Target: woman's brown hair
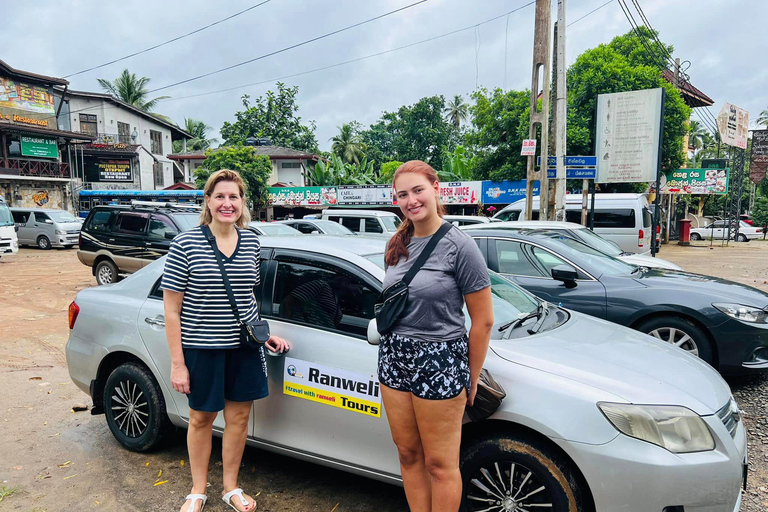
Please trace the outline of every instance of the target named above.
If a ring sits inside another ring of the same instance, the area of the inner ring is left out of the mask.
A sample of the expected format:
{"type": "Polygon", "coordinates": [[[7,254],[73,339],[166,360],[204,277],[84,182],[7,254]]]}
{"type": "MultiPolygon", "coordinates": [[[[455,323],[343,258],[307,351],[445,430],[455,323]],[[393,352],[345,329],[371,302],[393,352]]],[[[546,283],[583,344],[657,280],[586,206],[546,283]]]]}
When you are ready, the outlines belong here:
{"type": "MultiPolygon", "coordinates": [[[[412,221],[406,217],[401,224],[397,231],[389,241],[385,255],[385,262],[387,266],[393,266],[397,264],[401,256],[405,256],[406,262],[409,256],[409,252],[407,247],[413,235],[414,230],[414,226],[412,221]]],[[[406,173],[418,173],[424,175],[433,186],[438,180],[438,176],[435,170],[427,163],[419,160],[411,160],[401,165],[394,174],[393,179],[393,187],[399,176],[406,173]]],[[[437,213],[441,218],[444,214],[444,208],[438,197],[436,201],[437,213]]]]}
{"type": "Polygon", "coordinates": [[[226,181],[233,182],[238,186],[240,196],[243,200],[243,204],[241,210],[241,215],[236,222],[236,226],[241,229],[247,228],[251,219],[249,210],[245,200],[246,186],[238,172],[226,169],[222,169],[211,174],[206,183],[204,189],[204,193],[206,200],[203,204],[203,210],[201,214],[201,225],[207,225],[211,223],[212,219],[212,215],[207,204],[207,198],[210,198],[217,184],[226,181]]]}

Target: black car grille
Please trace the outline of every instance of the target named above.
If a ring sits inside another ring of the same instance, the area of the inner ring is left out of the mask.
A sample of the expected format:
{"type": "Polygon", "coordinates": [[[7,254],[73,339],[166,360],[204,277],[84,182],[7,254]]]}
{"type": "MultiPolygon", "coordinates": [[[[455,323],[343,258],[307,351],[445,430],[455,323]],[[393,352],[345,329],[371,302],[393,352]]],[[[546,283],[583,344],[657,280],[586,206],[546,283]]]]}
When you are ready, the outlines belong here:
{"type": "Polygon", "coordinates": [[[735,437],[736,430],[740,419],[740,412],[734,401],[729,401],[716,413],[718,417],[723,423],[729,432],[732,438],[735,437]]]}

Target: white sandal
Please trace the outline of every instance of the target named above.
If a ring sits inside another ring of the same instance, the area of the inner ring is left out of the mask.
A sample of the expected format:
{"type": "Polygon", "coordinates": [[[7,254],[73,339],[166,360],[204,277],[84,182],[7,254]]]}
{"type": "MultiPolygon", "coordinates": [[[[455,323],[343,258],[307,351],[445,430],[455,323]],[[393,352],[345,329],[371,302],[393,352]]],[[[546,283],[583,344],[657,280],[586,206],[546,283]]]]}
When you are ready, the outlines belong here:
{"type": "MultiPolygon", "coordinates": [[[[237,488],[227,493],[222,496],[222,500],[233,509],[240,512],[231,502],[231,497],[237,496],[240,500],[242,507],[245,508],[249,505],[249,502],[244,498],[243,494],[243,490],[241,488],[237,488]]],[[[254,498],[253,508],[248,511],[251,512],[256,509],[256,503],[254,498]]]]}
{"type": "Polygon", "coordinates": [[[207,501],[207,495],[203,494],[190,494],[186,496],[185,501],[191,501],[190,507],[188,507],[187,512],[195,512],[196,501],[202,501],[202,505],[199,512],[203,512],[207,501]]]}

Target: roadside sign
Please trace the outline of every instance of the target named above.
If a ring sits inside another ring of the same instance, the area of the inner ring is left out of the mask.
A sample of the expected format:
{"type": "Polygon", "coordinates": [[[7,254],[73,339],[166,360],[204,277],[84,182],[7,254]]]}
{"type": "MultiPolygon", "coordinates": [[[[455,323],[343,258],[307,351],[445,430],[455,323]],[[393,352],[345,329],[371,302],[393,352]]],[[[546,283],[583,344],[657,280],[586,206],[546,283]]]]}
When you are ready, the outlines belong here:
{"type": "Polygon", "coordinates": [[[702,168],[709,169],[713,168],[718,169],[723,169],[728,167],[728,159],[703,159],[701,163],[702,168]]]}
{"type": "Polygon", "coordinates": [[[715,194],[722,195],[727,194],[729,182],[729,169],[691,169],[686,168],[669,171],[664,171],[663,177],[666,177],[666,183],[660,186],[662,193],[681,195],[686,195],[693,194],[698,195],[715,194]]]}
{"type": "Polygon", "coordinates": [[[766,176],[766,172],[768,168],[768,130],[753,130],[750,164],[750,171],[749,176],[751,181],[756,184],[760,183],[766,176]]]}
{"type": "Polygon", "coordinates": [[[732,104],[726,102],[722,108],[716,119],[719,132],[723,143],[743,149],[746,149],[747,145],[749,115],[747,111],[732,104]]]}
{"type": "MultiPolygon", "coordinates": [[[[595,179],[596,175],[596,168],[580,168],[566,167],[566,179],[595,179]]],[[[547,174],[549,179],[556,179],[556,168],[549,168],[547,174]]]]}
{"type": "Polygon", "coordinates": [[[521,156],[535,156],[536,151],[537,139],[524,139],[522,145],[521,156]]]}
{"type": "MultiPolygon", "coordinates": [[[[565,161],[566,167],[595,167],[597,162],[597,156],[565,156],[565,161]]],[[[553,156],[548,156],[548,162],[549,166],[554,167],[557,165],[557,157],[553,156]]],[[[541,166],[541,156],[537,156],[537,165],[541,166]]]]}

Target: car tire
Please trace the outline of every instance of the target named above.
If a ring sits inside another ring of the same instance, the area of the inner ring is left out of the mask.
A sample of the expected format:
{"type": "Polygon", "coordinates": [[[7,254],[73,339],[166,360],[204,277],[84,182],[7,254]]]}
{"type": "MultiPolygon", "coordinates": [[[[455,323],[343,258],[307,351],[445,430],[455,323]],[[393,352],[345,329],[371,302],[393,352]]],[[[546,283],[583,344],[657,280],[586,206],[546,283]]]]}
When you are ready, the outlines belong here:
{"type": "Polygon", "coordinates": [[[584,510],[584,500],[579,482],[570,466],[569,462],[544,443],[528,436],[510,433],[496,433],[472,440],[462,450],[460,462],[463,484],[461,512],[475,512],[483,510],[544,510],[574,512],[584,510]],[[522,501],[518,498],[533,493],[522,501]]]}
{"type": "Polygon", "coordinates": [[[94,272],[96,279],[98,285],[103,285],[116,283],[120,280],[117,267],[111,260],[102,260],[97,265],[94,272]]]}
{"type": "Polygon", "coordinates": [[[635,329],[669,343],[674,344],[712,365],[714,361],[714,355],[712,346],[706,333],[687,319],[673,316],[663,316],[647,320],[638,325],[635,329]],[[674,335],[674,340],[669,339],[674,335]]]}
{"type": "Polygon", "coordinates": [[[702,237],[697,233],[691,233],[690,236],[690,240],[693,241],[698,241],[702,240],[702,237]]]}
{"type": "Polygon", "coordinates": [[[746,235],[745,235],[741,233],[738,236],[738,241],[741,242],[747,242],[749,241],[746,235]]]}
{"type": "Polygon", "coordinates": [[[43,235],[41,235],[36,240],[38,248],[42,250],[47,250],[51,249],[51,244],[50,240],[47,236],[43,235]]]}
{"type": "Polygon", "coordinates": [[[167,415],[165,403],[160,387],[151,372],[144,366],[138,363],[130,362],[117,367],[110,375],[105,383],[103,405],[108,425],[113,435],[120,444],[129,450],[137,452],[145,452],[159,447],[175,429],[167,415]]]}

